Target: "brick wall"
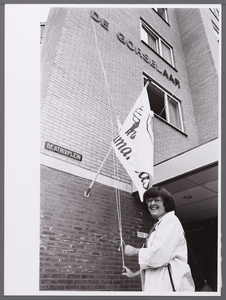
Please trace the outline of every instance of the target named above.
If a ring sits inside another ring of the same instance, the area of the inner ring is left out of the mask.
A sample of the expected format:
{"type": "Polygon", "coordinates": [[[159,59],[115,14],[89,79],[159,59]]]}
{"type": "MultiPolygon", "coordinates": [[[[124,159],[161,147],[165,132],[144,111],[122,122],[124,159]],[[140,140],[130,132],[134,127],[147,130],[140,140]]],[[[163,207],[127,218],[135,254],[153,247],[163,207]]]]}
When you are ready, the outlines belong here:
{"type": "MultiPolygon", "coordinates": [[[[40,220],[41,224],[40,235],[40,290],[117,291],[140,291],[140,279],[138,278],[129,280],[121,275],[122,267],[122,254],[118,249],[120,244],[116,202],[114,189],[97,183],[94,184],[89,199],[83,196],[88,187],[90,182],[75,176],[42,166],[41,169],[41,207],[40,220]]],[[[141,210],[141,204],[139,200],[132,197],[131,193],[121,192],[121,205],[123,238],[126,243],[140,248],[145,239],[137,237],[137,231],[149,233],[152,223],[150,216],[141,210]]],[[[139,266],[136,258],[131,258],[125,257],[125,264],[134,271],[138,270],[139,266]]]]}
{"type": "Polygon", "coordinates": [[[220,30],[221,30],[220,26],[220,22],[219,20],[213,13],[210,9],[201,9],[200,12],[203,20],[203,24],[205,28],[206,34],[208,40],[209,46],[213,55],[213,60],[215,64],[216,70],[217,68],[217,72],[219,75],[221,71],[221,67],[219,64],[220,60],[220,56],[218,55],[219,51],[220,43],[220,38],[221,34],[220,30]],[[218,42],[218,38],[214,30],[213,24],[212,21],[219,29],[219,40],[218,42]]]}
{"type": "Polygon", "coordinates": [[[66,9],[61,8],[54,12],[53,9],[50,9],[49,18],[53,22],[46,22],[44,32],[43,30],[43,35],[41,47],[41,75],[42,73],[41,80],[41,105],[42,107],[47,91],[49,82],[57,51],[58,44],[61,37],[63,26],[64,21],[67,11],[66,9]],[[44,44],[44,51],[42,50],[44,44]],[[45,51],[47,49],[49,51],[45,51]]]}
{"type": "MultiPolygon", "coordinates": [[[[204,25],[207,21],[206,15],[203,20],[204,14],[199,11],[199,9],[187,9],[189,10],[177,9],[178,24],[180,27],[181,39],[189,82],[190,93],[193,100],[193,104],[199,139],[199,143],[203,144],[218,137],[218,96],[219,98],[218,89],[218,77],[213,57],[215,55],[219,56],[219,53],[211,50],[207,36],[206,29],[204,25]]],[[[214,36],[214,32],[212,30],[212,36],[214,36]]]]}
{"type": "MultiPolygon", "coordinates": [[[[90,16],[90,9],[69,9],[65,12],[54,9],[47,22],[44,39],[51,34],[51,45],[55,45],[56,53],[53,59],[48,61],[53,65],[44,70],[49,74],[44,78],[49,78],[48,87],[42,109],[41,127],[41,152],[59,158],[86,169],[96,172],[100,164],[103,160],[110,146],[112,138],[116,133],[116,116],[112,113],[112,123],[110,118],[109,101],[106,88],[106,84],[95,44],[95,37],[90,16]],[[44,149],[44,144],[47,140],[83,154],[83,159],[81,163],[52,153],[44,149]],[[61,15],[61,22],[56,24],[55,13],[61,15]],[[56,26],[58,34],[55,34],[49,29],[56,26]],[[60,31],[59,24],[63,26],[60,31]]],[[[111,95],[111,108],[119,116],[122,123],[139,95],[143,85],[142,76],[143,72],[149,75],[164,86],[169,91],[173,93],[176,89],[173,84],[117,39],[116,33],[120,31],[130,40],[145,53],[157,62],[158,68],[162,70],[166,69],[181,81],[181,88],[177,90],[176,94],[182,102],[182,112],[186,136],[159,120],[155,120],[154,130],[155,144],[154,163],[156,164],[166,160],[198,145],[198,138],[192,100],[189,91],[186,71],[177,22],[174,10],[169,10],[170,27],[151,9],[117,9],[117,14],[115,9],[103,9],[97,8],[97,13],[109,22],[109,31],[105,30],[98,22],[94,23],[111,95]],[[140,41],[140,15],[163,36],[173,45],[177,71],[173,69],[140,41]]],[[[102,169],[102,174],[112,177],[112,155],[102,169]]],[[[122,167],[119,172],[121,180],[127,183],[131,181],[122,167]]],[[[55,52],[43,39],[43,52],[55,52]]]]}

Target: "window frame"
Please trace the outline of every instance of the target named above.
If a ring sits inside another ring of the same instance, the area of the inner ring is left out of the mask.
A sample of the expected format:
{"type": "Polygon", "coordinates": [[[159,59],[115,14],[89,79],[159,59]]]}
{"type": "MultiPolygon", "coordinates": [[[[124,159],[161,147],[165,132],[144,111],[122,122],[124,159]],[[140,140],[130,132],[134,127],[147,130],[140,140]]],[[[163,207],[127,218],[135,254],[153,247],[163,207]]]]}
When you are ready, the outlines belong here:
{"type": "Polygon", "coordinates": [[[220,12],[218,8],[210,8],[210,10],[216,18],[218,20],[219,20],[220,14],[220,12]]]}
{"type": "Polygon", "coordinates": [[[168,12],[167,8],[162,8],[158,7],[160,8],[153,8],[154,11],[168,24],[169,24],[168,12]],[[164,12],[165,18],[163,17],[162,16],[159,12],[158,9],[164,9],[164,12]]]}
{"type": "MultiPolygon", "coordinates": [[[[164,93],[164,107],[163,107],[165,110],[166,119],[162,117],[158,114],[153,111],[154,115],[155,115],[162,120],[174,128],[178,130],[183,133],[185,133],[184,130],[183,120],[182,115],[181,100],[180,100],[171,93],[164,88],[154,80],[151,78],[144,75],[143,78],[144,84],[146,79],[147,80],[156,88],[160,90],[160,91],[164,93]],[[177,104],[177,110],[179,115],[180,123],[180,128],[173,124],[172,124],[170,119],[171,119],[169,108],[169,98],[176,102],[177,104]]],[[[151,108],[151,102],[149,99],[150,105],[151,108]]]]}
{"type": "Polygon", "coordinates": [[[149,25],[141,18],[140,21],[141,39],[141,41],[145,43],[150,49],[156,53],[166,62],[172,67],[175,68],[174,56],[173,47],[162,37],[149,25]],[[169,48],[171,61],[166,60],[163,56],[162,53],[163,53],[162,48],[162,43],[166,45],[165,46],[169,48]],[[153,49],[149,43],[148,44],[148,35],[152,35],[152,36],[156,37],[157,45],[157,50],[153,49]],[[144,35],[146,35],[147,36],[144,40],[144,35]]]}
{"type": "Polygon", "coordinates": [[[217,38],[218,43],[219,41],[220,36],[219,29],[219,28],[213,20],[211,19],[212,24],[214,32],[217,38]]]}
{"type": "Polygon", "coordinates": [[[161,43],[160,52],[161,57],[174,67],[175,67],[174,65],[173,50],[171,46],[162,39],[160,39],[160,45],[161,43]],[[172,63],[168,62],[168,60],[163,57],[162,43],[163,45],[164,43],[166,47],[169,48],[170,52],[171,62],[172,63]]]}

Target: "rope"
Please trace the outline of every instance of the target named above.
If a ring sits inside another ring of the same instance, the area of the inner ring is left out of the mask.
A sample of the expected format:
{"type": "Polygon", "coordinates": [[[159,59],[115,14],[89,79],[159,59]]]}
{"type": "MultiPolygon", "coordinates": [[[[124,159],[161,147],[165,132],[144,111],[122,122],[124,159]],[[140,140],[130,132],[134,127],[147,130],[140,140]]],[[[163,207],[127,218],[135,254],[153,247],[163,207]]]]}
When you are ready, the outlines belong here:
{"type": "Polygon", "coordinates": [[[92,18],[92,23],[94,32],[96,47],[97,51],[101,64],[105,80],[106,87],[108,100],[109,100],[109,108],[110,112],[111,124],[112,134],[113,132],[113,124],[112,119],[111,106],[110,107],[111,103],[113,107],[115,112],[115,116],[116,114],[117,116],[116,111],[113,101],[111,101],[111,96],[110,89],[108,83],[107,77],[103,62],[99,45],[96,33],[96,31],[93,19],[92,18]]]}
{"type": "MultiPolygon", "coordinates": [[[[167,100],[169,104],[169,102],[174,98],[172,98],[175,94],[175,93],[178,88],[178,86],[177,86],[172,95],[173,96],[169,96],[169,100],[167,100]]],[[[163,112],[166,108],[166,105],[165,105],[159,115],[160,116],[161,116],[163,112]]]]}
{"type": "MultiPolygon", "coordinates": [[[[118,166],[116,162],[115,152],[113,150],[113,166],[115,181],[116,204],[117,208],[117,212],[119,228],[120,240],[120,244],[119,251],[121,248],[122,254],[122,259],[123,269],[125,266],[124,261],[124,257],[123,244],[125,244],[122,237],[122,228],[121,209],[120,192],[118,187],[118,183],[117,179],[119,178],[118,173],[118,166]]],[[[101,64],[104,76],[106,86],[108,102],[109,106],[111,129],[112,141],[114,137],[113,128],[112,112],[111,105],[113,106],[115,114],[116,116],[116,112],[114,104],[112,100],[111,99],[111,95],[109,87],[106,73],[103,62],[99,45],[97,37],[94,22],[92,18],[92,23],[94,32],[96,47],[97,51],[101,64]]]]}

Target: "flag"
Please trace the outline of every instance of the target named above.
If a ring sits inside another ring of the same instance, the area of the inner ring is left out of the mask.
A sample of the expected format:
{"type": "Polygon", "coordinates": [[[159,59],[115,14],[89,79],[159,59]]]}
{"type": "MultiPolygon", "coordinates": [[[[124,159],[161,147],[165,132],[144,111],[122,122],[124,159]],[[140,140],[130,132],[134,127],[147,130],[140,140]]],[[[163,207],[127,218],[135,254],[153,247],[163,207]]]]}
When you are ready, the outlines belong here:
{"type": "Polygon", "coordinates": [[[153,112],[151,111],[147,91],[147,83],[130,112],[116,137],[112,140],[112,145],[117,157],[124,167],[131,178],[139,193],[141,201],[143,201],[143,193],[152,186],[153,180],[153,150],[154,146],[153,131],[153,112]]]}

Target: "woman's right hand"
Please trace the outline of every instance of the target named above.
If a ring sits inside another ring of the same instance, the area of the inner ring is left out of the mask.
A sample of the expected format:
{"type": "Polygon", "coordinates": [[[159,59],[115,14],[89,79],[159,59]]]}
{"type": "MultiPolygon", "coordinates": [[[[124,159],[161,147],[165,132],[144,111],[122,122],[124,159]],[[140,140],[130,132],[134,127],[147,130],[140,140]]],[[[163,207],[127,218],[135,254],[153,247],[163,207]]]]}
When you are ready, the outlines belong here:
{"type": "Polygon", "coordinates": [[[125,266],[124,268],[126,272],[122,273],[122,275],[127,276],[129,278],[133,278],[139,276],[141,274],[140,270],[136,271],[137,272],[132,272],[130,269],[125,266]]]}
{"type": "Polygon", "coordinates": [[[134,274],[130,269],[125,266],[124,267],[125,272],[122,273],[122,275],[127,276],[129,278],[135,277],[134,276],[135,272],[134,274]]]}

